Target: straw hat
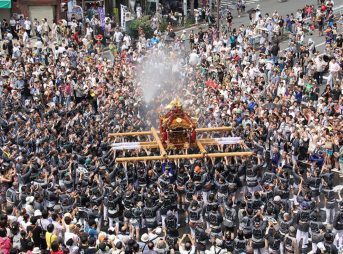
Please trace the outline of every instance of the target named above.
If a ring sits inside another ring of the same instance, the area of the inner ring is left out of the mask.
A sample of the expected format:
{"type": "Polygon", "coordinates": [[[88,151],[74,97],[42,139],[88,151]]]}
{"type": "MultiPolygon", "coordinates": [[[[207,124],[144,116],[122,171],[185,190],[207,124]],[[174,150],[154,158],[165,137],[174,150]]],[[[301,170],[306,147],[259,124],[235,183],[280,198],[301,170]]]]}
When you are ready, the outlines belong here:
{"type": "Polygon", "coordinates": [[[141,241],[144,242],[148,242],[149,240],[149,235],[146,233],[144,233],[141,237],[141,241]]]}

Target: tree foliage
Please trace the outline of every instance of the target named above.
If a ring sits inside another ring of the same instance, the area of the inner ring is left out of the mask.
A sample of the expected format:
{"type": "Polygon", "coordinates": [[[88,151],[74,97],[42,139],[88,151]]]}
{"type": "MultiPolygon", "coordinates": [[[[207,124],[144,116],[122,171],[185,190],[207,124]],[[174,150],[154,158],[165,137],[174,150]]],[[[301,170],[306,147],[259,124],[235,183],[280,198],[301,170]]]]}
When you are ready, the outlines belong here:
{"type": "Polygon", "coordinates": [[[140,18],[132,21],[131,21],[128,27],[128,32],[132,38],[137,39],[139,36],[139,30],[141,29],[144,31],[146,39],[147,38],[151,38],[153,35],[153,31],[151,27],[151,23],[150,18],[149,16],[144,16],[140,18]]]}

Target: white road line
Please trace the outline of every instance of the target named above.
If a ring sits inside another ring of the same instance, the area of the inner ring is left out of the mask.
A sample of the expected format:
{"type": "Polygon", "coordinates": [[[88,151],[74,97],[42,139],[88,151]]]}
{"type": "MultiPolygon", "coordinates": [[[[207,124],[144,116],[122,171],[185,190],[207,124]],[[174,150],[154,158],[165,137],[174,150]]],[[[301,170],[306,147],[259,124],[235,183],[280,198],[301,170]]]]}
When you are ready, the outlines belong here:
{"type": "MultiPolygon", "coordinates": [[[[222,0],[221,5],[221,7],[230,7],[230,9],[236,9],[236,3],[234,3],[231,1],[224,1],[222,0]]],[[[260,2],[260,0],[247,0],[245,6],[246,6],[257,3],[258,2],[260,2]]]]}

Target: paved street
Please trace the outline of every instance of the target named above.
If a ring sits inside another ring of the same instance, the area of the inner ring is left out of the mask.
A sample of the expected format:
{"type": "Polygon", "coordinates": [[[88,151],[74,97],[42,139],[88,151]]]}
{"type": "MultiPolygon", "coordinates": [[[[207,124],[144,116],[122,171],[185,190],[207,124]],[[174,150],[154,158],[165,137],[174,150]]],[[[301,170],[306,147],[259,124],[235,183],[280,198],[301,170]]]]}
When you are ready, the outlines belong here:
{"type": "MultiPolygon", "coordinates": [[[[276,9],[280,15],[285,16],[292,13],[296,13],[297,9],[303,8],[305,4],[317,5],[317,0],[290,0],[281,3],[277,0],[247,0],[246,11],[252,8],[256,8],[258,4],[263,14],[267,13],[272,14],[276,9]]],[[[233,27],[238,27],[243,24],[246,25],[250,22],[247,12],[239,17],[234,7],[233,0],[227,1],[230,8],[234,8],[231,11],[234,17],[233,22],[233,27]]],[[[324,47],[324,37],[318,35],[318,31],[314,31],[313,35],[306,35],[305,41],[306,43],[310,37],[315,43],[317,51],[322,51],[324,47]]],[[[195,27],[192,27],[177,31],[176,34],[180,35],[185,29],[187,38],[191,30],[198,31],[199,27],[205,28],[207,27],[206,23],[195,27]]],[[[343,0],[336,0],[334,8],[335,13],[343,12],[343,0]]],[[[281,49],[284,49],[288,47],[288,42],[285,38],[280,45],[281,49]]],[[[108,58],[112,58],[108,52],[104,52],[103,55],[108,58]]],[[[342,25],[338,28],[342,31],[342,25]]]]}
{"type": "MultiPolygon", "coordinates": [[[[317,0],[289,0],[286,2],[281,3],[277,0],[261,0],[257,1],[247,1],[246,11],[252,8],[256,8],[258,3],[263,14],[267,13],[272,14],[277,9],[278,13],[284,17],[286,14],[296,13],[297,9],[303,8],[305,4],[312,4],[317,5],[317,0]]],[[[248,14],[244,14],[239,18],[235,9],[231,11],[234,18],[233,22],[233,26],[237,27],[243,24],[246,25],[250,23],[248,14]]],[[[306,42],[310,37],[314,41],[316,45],[320,45],[317,48],[319,51],[323,49],[324,44],[323,43],[323,37],[318,36],[318,31],[315,31],[313,35],[309,36],[308,34],[306,37],[306,42]]],[[[336,0],[335,3],[334,9],[336,13],[343,10],[343,0],[336,0]]],[[[281,48],[284,49],[287,47],[287,40],[281,43],[281,48]]],[[[192,29],[196,31],[198,28],[189,28],[184,30],[186,30],[188,34],[192,29]]],[[[206,25],[202,25],[202,27],[206,27],[206,25]]],[[[177,32],[181,33],[182,31],[177,32]]],[[[234,1],[230,1],[231,3],[234,1]]]]}

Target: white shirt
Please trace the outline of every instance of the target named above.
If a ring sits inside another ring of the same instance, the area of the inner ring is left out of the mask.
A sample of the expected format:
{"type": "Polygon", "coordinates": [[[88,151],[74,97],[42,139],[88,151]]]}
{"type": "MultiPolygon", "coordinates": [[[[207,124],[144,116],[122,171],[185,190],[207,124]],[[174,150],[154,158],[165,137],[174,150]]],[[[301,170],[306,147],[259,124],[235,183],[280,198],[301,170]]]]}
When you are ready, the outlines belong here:
{"type": "Polygon", "coordinates": [[[114,33],[114,37],[116,42],[121,42],[121,40],[123,36],[123,34],[119,31],[114,33]]]}
{"type": "Polygon", "coordinates": [[[192,65],[196,65],[200,64],[200,59],[197,53],[193,52],[190,54],[189,63],[192,65]]]}
{"type": "Polygon", "coordinates": [[[65,232],[64,238],[64,242],[66,245],[66,243],[69,239],[73,239],[74,243],[77,243],[79,241],[79,237],[75,234],[70,232],[65,232]]]}
{"type": "Polygon", "coordinates": [[[44,30],[44,32],[49,32],[49,26],[48,22],[44,22],[42,26],[44,30]]]}
{"type": "Polygon", "coordinates": [[[316,58],[315,61],[316,66],[316,70],[317,72],[321,72],[325,70],[326,62],[322,60],[321,60],[318,58],[316,58]]]}
{"type": "Polygon", "coordinates": [[[218,247],[212,246],[211,246],[210,250],[206,250],[205,253],[206,254],[222,254],[226,252],[224,249],[218,247]]]}
{"type": "Polygon", "coordinates": [[[339,64],[337,63],[339,62],[332,63],[334,62],[330,62],[329,65],[329,71],[331,72],[335,72],[333,73],[339,72],[341,68],[339,64]]]}
{"type": "Polygon", "coordinates": [[[91,36],[93,31],[94,30],[90,27],[87,27],[86,32],[87,36],[91,36]]]}
{"type": "Polygon", "coordinates": [[[39,223],[37,224],[43,228],[43,230],[47,230],[47,226],[50,224],[51,224],[49,220],[47,219],[42,219],[44,218],[40,219],[39,219],[37,223],[39,223]]]}
{"type": "Polygon", "coordinates": [[[131,38],[129,36],[125,35],[123,39],[123,40],[127,46],[130,46],[131,44],[131,38]]]}
{"type": "Polygon", "coordinates": [[[42,29],[42,25],[40,24],[38,24],[37,27],[37,32],[41,33],[42,29]]]}
{"type": "Polygon", "coordinates": [[[25,204],[24,208],[26,209],[27,213],[31,216],[33,216],[34,212],[34,209],[32,205],[30,204],[25,204]]]}
{"type": "Polygon", "coordinates": [[[43,44],[40,40],[36,42],[35,45],[37,48],[42,48],[43,46],[43,44]]]}
{"type": "Polygon", "coordinates": [[[61,54],[66,51],[65,47],[60,46],[58,49],[58,52],[61,54]]]}
{"type": "Polygon", "coordinates": [[[25,20],[24,22],[24,26],[25,30],[30,30],[31,28],[31,21],[29,20],[25,20]]]}
{"type": "Polygon", "coordinates": [[[12,215],[8,215],[7,217],[8,219],[11,223],[16,222],[17,222],[17,217],[12,215]]]}
{"type": "Polygon", "coordinates": [[[195,247],[193,244],[192,247],[190,251],[186,250],[181,247],[180,250],[180,254],[194,254],[195,252],[195,247]]]}

